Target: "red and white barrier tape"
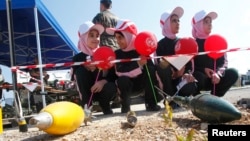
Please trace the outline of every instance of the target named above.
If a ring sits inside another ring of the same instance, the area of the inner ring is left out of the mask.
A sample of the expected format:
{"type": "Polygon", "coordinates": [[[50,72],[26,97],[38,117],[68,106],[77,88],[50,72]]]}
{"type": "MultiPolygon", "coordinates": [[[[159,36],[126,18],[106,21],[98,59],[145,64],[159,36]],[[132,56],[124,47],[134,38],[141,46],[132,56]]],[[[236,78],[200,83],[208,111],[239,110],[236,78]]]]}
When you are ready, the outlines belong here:
{"type": "Polygon", "coordinates": [[[32,77],[25,72],[20,70],[16,70],[16,72],[22,75],[24,75],[24,76],[36,81],[36,82],[41,83],[41,80],[35,79],[37,78],[32,77]]]}
{"type": "MultiPolygon", "coordinates": [[[[89,61],[87,62],[68,62],[64,63],[50,64],[34,65],[22,66],[17,66],[11,67],[11,71],[14,72],[15,72],[20,69],[24,69],[41,68],[46,68],[63,67],[68,67],[82,65],[91,64],[95,65],[100,63],[104,61],[89,61]]],[[[195,55],[193,56],[199,55],[203,55],[211,53],[223,53],[230,52],[243,51],[250,50],[250,48],[244,48],[246,49],[238,48],[231,48],[233,49],[222,50],[214,51],[202,52],[190,54],[182,54],[167,56],[160,56],[148,57],[145,59],[156,59],[164,57],[169,57],[187,55],[195,55]]],[[[119,59],[111,61],[110,62],[110,63],[127,62],[134,61],[138,61],[142,59],[143,58],[131,58],[127,59],[119,59]]]]}

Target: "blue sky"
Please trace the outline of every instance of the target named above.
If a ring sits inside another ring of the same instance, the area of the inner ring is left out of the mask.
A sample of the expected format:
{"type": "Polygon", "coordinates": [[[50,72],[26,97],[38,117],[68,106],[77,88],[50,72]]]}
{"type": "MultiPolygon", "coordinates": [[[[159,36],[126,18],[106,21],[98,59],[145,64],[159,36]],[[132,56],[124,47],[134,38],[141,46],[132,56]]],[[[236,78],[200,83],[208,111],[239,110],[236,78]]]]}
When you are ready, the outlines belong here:
{"type": "MultiPolygon", "coordinates": [[[[228,44],[228,48],[242,48],[243,50],[250,47],[250,8],[249,10],[250,0],[231,0],[233,1],[225,0],[113,0],[113,5],[111,11],[116,14],[119,18],[132,20],[137,26],[139,31],[152,31],[156,36],[159,41],[162,37],[161,30],[159,22],[161,14],[165,11],[173,10],[176,6],[180,6],[184,8],[184,16],[181,18],[179,37],[191,37],[191,19],[195,12],[203,9],[207,11],[216,11],[218,14],[218,18],[213,21],[213,27],[212,34],[219,34],[227,40],[228,44]]],[[[46,5],[48,9],[62,27],[74,44],[77,44],[78,38],[77,31],[79,26],[84,22],[92,19],[99,11],[99,0],[40,0],[46,5]]],[[[239,73],[246,74],[247,70],[250,70],[250,50],[248,51],[228,52],[229,67],[233,67],[238,69],[239,73]]],[[[5,81],[11,82],[11,78],[10,74],[5,74],[7,80],[5,81]]],[[[9,72],[11,71],[3,71],[3,73],[9,72]]],[[[4,66],[2,70],[5,70],[4,66]]]]}
{"type": "MultiPolygon", "coordinates": [[[[139,31],[150,31],[156,34],[158,40],[162,39],[161,29],[159,23],[160,17],[163,12],[171,10],[177,6],[180,6],[184,8],[184,14],[181,19],[179,37],[191,37],[191,19],[195,12],[203,9],[207,11],[216,11],[218,14],[218,18],[214,20],[212,34],[218,34],[224,37],[228,43],[228,48],[235,48],[239,47],[243,49],[250,47],[249,39],[250,37],[250,8],[249,10],[250,1],[246,0],[231,1],[225,0],[112,0],[113,4],[111,10],[120,18],[133,20],[137,26],[139,31]]],[[[77,32],[79,25],[86,21],[91,20],[99,11],[99,0],[42,0],[47,7],[58,22],[75,44],[77,44],[78,37],[77,32]]],[[[228,52],[229,67],[234,67],[238,69],[240,73],[244,73],[245,74],[250,67],[250,51],[240,51],[236,52],[228,52]]]]}

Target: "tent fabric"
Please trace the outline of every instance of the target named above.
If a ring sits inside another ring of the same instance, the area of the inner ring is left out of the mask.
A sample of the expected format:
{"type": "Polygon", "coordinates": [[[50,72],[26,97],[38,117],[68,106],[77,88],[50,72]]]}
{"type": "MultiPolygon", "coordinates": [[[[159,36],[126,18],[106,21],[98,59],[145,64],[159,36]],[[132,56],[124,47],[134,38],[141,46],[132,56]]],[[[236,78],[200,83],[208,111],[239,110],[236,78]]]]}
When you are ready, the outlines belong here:
{"type": "MultiPolygon", "coordinates": [[[[33,58],[38,55],[37,46],[36,32],[34,11],[35,7],[37,8],[40,39],[40,43],[42,63],[45,64],[53,63],[51,64],[70,62],[72,61],[72,57],[79,51],[51,14],[43,3],[39,0],[11,0],[11,5],[13,24],[13,32],[14,48],[15,66],[23,66],[33,63],[33,58]]],[[[0,3],[0,64],[5,65],[11,67],[10,56],[9,40],[8,33],[8,26],[6,6],[6,0],[1,0],[0,3]]]]}

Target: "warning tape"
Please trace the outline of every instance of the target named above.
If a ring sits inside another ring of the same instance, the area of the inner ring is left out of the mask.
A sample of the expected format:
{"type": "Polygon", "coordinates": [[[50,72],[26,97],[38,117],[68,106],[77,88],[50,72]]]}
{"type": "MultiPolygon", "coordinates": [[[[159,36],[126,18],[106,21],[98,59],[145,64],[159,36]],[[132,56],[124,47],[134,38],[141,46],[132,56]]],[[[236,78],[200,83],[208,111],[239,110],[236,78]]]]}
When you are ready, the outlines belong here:
{"type": "Polygon", "coordinates": [[[24,76],[29,78],[39,83],[41,83],[41,80],[35,78],[30,76],[31,75],[27,75],[29,74],[25,72],[20,70],[16,70],[16,72],[22,75],[24,75],[24,76]]]}
{"type": "MultiPolygon", "coordinates": [[[[94,65],[98,64],[104,61],[90,61],[86,62],[71,62],[52,64],[32,65],[24,66],[17,66],[11,67],[11,71],[14,72],[16,72],[29,78],[32,79],[41,84],[41,80],[39,80],[37,79],[32,77],[25,72],[20,70],[21,69],[27,69],[40,68],[45,68],[62,67],[70,67],[74,66],[91,64],[94,65]]],[[[245,51],[250,50],[250,48],[233,48],[231,49],[214,51],[202,52],[190,54],[183,54],[164,56],[144,57],[135,58],[123,59],[118,59],[110,61],[110,63],[127,62],[134,61],[138,61],[144,59],[156,59],[164,57],[176,57],[184,55],[192,55],[192,56],[209,54],[210,53],[223,53],[230,52],[245,51]]],[[[9,84],[5,84],[1,86],[0,87],[0,88],[4,88],[3,89],[12,87],[14,85],[9,84]]],[[[19,84],[19,87],[21,87],[21,84],[19,84]]]]}
{"type": "MultiPolygon", "coordinates": [[[[144,59],[156,59],[164,57],[176,57],[186,55],[194,55],[192,56],[203,55],[213,53],[221,53],[232,52],[243,51],[250,50],[250,48],[243,48],[245,49],[239,48],[234,48],[230,49],[223,50],[211,51],[203,52],[187,54],[182,54],[166,56],[158,56],[142,58],[141,57],[137,58],[119,59],[114,60],[110,61],[110,63],[127,62],[134,61],[138,61],[144,59]]],[[[68,62],[64,63],[50,64],[32,65],[22,66],[15,66],[11,67],[11,71],[13,72],[17,72],[17,70],[24,69],[42,68],[46,68],[63,67],[69,67],[81,65],[88,65],[86,64],[96,65],[105,61],[90,61],[84,62],[85,61],[81,62],[68,62]]]]}
{"type": "MultiPolygon", "coordinates": [[[[26,76],[24,77],[28,77],[28,78],[33,80],[37,82],[38,84],[42,84],[41,81],[42,80],[39,80],[30,76],[31,75],[27,75],[29,74],[25,72],[20,70],[16,70],[16,72],[20,74],[26,76]]],[[[0,85],[0,89],[12,89],[13,87],[13,85],[8,83],[3,83],[5,84],[0,85]]],[[[17,83],[17,87],[20,88],[24,87],[23,86],[21,83],[17,83]]],[[[36,82],[29,82],[30,86],[31,85],[36,82]]]]}

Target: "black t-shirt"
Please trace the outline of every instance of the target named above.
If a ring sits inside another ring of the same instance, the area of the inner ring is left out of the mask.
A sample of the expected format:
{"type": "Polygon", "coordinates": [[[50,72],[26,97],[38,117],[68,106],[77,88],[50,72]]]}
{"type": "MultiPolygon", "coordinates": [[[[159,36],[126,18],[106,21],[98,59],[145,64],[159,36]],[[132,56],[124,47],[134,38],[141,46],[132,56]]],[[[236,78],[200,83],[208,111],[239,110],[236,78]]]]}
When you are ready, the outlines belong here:
{"type": "MultiPolygon", "coordinates": [[[[209,68],[213,70],[214,68],[214,66],[215,62],[213,61],[216,61],[216,69],[223,67],[225,61],[225,57],[223,56],[215,60],[214,59],[210,57],[206,54],[202,55],[198,55],[194,57],[195,69],[196,70],[203,72],[204,72],[204,68],[209,68]]],[[[205,51],[204,48],[205,39],[196,39],[196,41],[198,45],[198,52],[203,52],[205,51]]]]}
{"type": "MultiPolygon", "coordinates": [[[[179,38],[174,39],[170,39],[166,37],[165,37],[159,41],[158,44],[156,51],[157,56],[168,56],[175,55],[175,46],[179,39],[179,38]]],[[[194,68],[192,68],[192,63],[190,60],[186,65],[185,72],[187,73],[194,68]]],[[[177,70],[174,66],[171,65],[174,69],[174,70],[178,71],[177,70]]],[[[158,61],[159,63],[159,60],[158,61]]]]}

